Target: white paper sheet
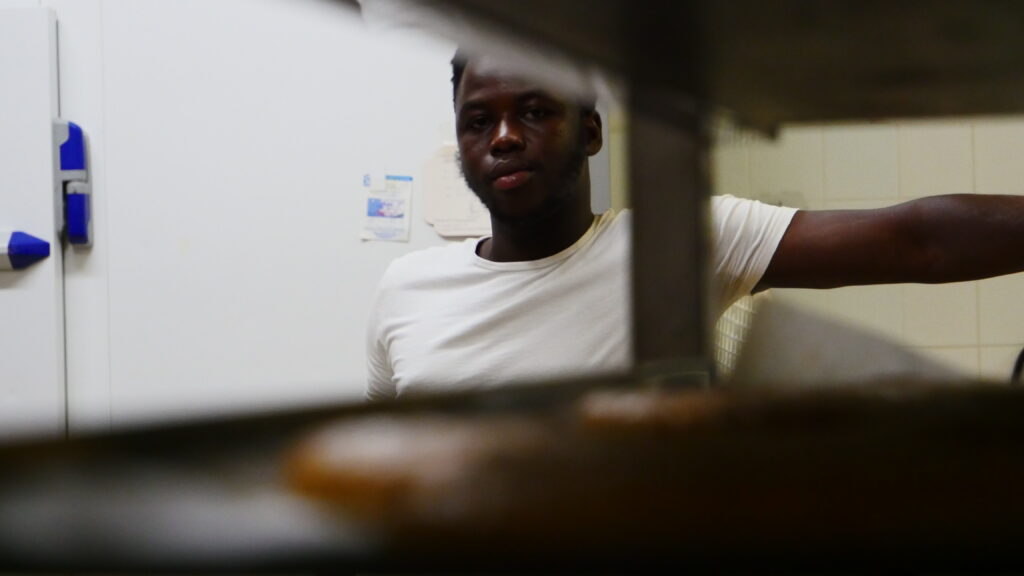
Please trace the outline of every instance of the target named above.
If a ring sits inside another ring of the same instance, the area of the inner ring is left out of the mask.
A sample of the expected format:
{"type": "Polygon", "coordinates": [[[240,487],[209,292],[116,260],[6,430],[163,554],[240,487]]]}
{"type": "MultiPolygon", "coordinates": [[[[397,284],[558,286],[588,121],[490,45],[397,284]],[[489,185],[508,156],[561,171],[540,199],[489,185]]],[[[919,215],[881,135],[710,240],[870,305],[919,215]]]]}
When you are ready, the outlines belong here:
{"type": "Polygon", "coordinates": [[[476,237],[489,235],[491,231],[489,213],[477,197],[467,186],[458,167],[454,142],[441,145],[428,163],[424,172],[424,212],[426,221],[433,226],[436,232],[443,237],[476,237]]]}
{"type": "Polygon", "coordinates": [[[365,240],[392,241],[408,242],[409,237],[413,182],[413,178],[409,176],[387,175],[382,178],[375,178],[369,175],[364,178],[364,188],[366,192],[366,217],[361,237],[365,240]]]}

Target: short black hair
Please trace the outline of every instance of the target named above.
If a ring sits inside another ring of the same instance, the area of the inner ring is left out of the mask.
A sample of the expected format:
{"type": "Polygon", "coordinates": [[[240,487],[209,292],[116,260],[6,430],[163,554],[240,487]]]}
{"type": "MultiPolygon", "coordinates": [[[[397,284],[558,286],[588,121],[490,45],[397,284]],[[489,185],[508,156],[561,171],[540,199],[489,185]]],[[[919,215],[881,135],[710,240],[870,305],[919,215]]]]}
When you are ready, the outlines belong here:
{"type": "MultiPolygon", "coordinates": [[[[457,97],[457,93],[470,58],[461,48],[458,48],[453,56],[451,61],[452,71],[453,105],[457,97]]],[[[576,100],[583,114],[595,112],[596,103],[593,98],[586,98],[576,100]]]]}
{"type": "Polygon", "coordinates": [[[457,92],[462,80],[463,75],[468,62],[468,57],[459,47],[456,51],[451,61],[452,70],[453,104],[457,96],[457,92]]]}

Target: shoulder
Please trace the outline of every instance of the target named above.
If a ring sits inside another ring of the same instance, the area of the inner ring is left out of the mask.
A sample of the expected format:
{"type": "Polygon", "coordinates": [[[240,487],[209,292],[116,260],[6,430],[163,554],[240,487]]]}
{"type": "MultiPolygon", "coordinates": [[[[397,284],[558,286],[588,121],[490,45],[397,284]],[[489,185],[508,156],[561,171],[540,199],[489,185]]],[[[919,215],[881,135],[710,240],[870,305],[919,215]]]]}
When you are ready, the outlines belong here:
{"type": "MultiPolygon", "coordinates": [[[[715,195],[710,197],[710,213],[714,232],[718,233],[726,229],[742,228],[753,225],[766,224],[778,221],[789,221],[797,209],[789,207],[771,205],[760,201],[736,197],[731,195],[715,195]]],[[[611,217],[609,227],[621,227],[628,230],[631,225],[632,215],[630,209],[624,209],[611,217]]]]}
{"type": "Polygon", "coordinates": [[[598,215],[592,229],[586,234],[589,238],[583,241],[585,245],[581,248],[580,253],[589,254],[596,252],[602,254],[612,254],[610,251],[621,248],[627,250],[632,237],[632,214],[630,209],[610,209],[598,215]]]}
{"type": "Polygon", "coordinates": [[[711,197],[710,202],[710,206],[712,218],[716,222],[750,214],[758,212],[763,209],[773,209],[774,207],[755,200],[740,198],[730,195],[716,195],[711,197]]]}
{"type": "Polygon", "coordinates": [[[387,268],[380,282],[380,289],[388,289],[400,287],[405,284],[416,281],[421,279],[447,275],[470,264],[473,248],[477,240],[471,239],[463,242],[453,243],[447,245],[432,247],[408,253],[401,256],[392,261],[387,268]]]}
{"type": "Polygon", "coordinates": [[[423,249],[405,254],[393,260],[388,266],[378,281],[371,308],[370,323],[372,331],[385,324],[388,319],[407,310],[411,307],[428,306],[431,295],[436,295],[441,292],[437,288],[444,285],[452,278],[464,273],[470,262],[473,248],[468,244],[471,240],[464,243],[456,243],[423,249]]]}
{"type": "Polygon", "coordinates": [[[749,233],[759,233],[767,229],[776,229],[780,227],[784,230],[797,210],[791,207],[777,206],[754,200],[739,198],[729,195],[711,197],[711,210],[712,232],[720,236],[736,234],[740,232],[749,233]]]}
{"type": "Polygon", "coordinates": [[[597,228],[599,233],[609,233],[613,234],[619,232],[630,231],[632,223],[632,210],[628,208],[622,209],[611,209],[599,215],[597,228]]]}

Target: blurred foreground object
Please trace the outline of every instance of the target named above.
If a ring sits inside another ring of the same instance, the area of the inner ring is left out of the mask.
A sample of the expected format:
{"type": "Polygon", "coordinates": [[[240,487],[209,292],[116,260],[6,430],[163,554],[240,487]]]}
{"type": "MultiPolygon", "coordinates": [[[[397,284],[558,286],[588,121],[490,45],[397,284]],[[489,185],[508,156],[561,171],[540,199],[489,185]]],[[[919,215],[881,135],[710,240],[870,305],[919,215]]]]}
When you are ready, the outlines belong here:
{"type": "Polygon", "coordinates": [[[416,14],[418,25],[480,47],[488,42],[496,52],[525,42],[541,50],[564,54],[605,71],[611,78],[636,86],[656,88],[680,104],[695,100],[731,111],[747,125],[771,129],[783,123],[906,117],[1019,113],[1024,107],[1024,4],[1003,0],[910,0],[905,2],[825,0],[651,0],[639,3],[622,0],[520,0],[511,4],[484,0],[362,0],[365,15],[372,4],[386,4],[391,14],[416,14]]]}
{"type": "Polygon", "coordinates": [[[0,451],[0,569],[9,570],[365,571],[539,569],[607,570],[663,567],[732,569],[822,569],[912,566],[916,569],[1021,568],[1024,463],[1018,449],[1024,434],[1024,394],[1016,388],[935,386],[900,381],[854,389],[795,389],[635,390],[648,382],[624,380],[438,396],[416,400],[134,432],[71,442],[13,446],[0,451]]]}

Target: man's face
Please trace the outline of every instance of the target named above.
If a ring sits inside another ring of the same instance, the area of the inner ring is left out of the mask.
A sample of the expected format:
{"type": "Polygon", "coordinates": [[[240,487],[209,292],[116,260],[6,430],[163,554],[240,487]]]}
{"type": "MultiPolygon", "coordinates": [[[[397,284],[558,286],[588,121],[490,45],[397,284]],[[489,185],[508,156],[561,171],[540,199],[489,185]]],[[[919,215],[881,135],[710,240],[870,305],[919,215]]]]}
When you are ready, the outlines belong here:
{"type": "Polygon", "coordinates": [[[455,98],[456,126],[462,170],[467,183],[497,220],[507,223],[528,225],[545,219],[586,190],[589,180],[581,177],[587,156],[597,153],[601,147],[600,120],[596,113],[582,114],[578,106],[528,81],[510,75],[486,60],[474,60],[467,65],[455,98]]]}

